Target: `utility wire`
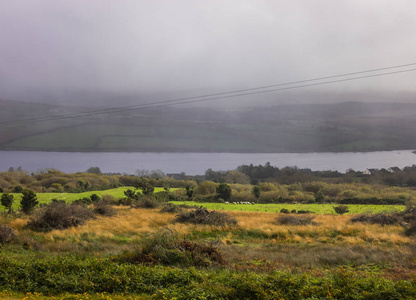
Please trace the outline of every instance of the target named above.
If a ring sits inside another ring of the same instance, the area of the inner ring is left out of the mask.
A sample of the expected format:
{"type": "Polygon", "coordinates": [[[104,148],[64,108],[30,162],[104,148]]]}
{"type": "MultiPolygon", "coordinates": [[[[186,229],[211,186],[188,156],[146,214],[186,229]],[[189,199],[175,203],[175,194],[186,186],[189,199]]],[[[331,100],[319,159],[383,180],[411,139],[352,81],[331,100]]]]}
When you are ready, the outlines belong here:
{"type": "Polygon", "coordinates": [[[115,108],[111,108],[55,116],[5,122],[0,122],[0,126],[14,125],[54,120],[74,118],[78,118],[86,116],[122,112],[132,110],[137,110],[161,107],[183,104],[195,103],[244,96],[301,88],[335,83],[389,75],[402,73],[416,71],[416,68],[389,72],[375,74],[355,77],[307,84],[300,84],[328,79],[350,76],[367,73],[416,65],[416,63],[408,64],[388,67],[355,72],[317,78],[265,86],[237,90],[198,96],[159,101],[151,103],[134,105],[115,108]]]}

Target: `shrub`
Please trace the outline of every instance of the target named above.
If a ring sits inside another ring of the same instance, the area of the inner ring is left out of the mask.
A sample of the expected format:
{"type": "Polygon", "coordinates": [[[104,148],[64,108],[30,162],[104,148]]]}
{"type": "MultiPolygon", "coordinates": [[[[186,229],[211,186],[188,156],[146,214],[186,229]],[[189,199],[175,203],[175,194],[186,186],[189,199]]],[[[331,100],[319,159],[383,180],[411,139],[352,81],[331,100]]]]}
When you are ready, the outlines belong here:
{"type": "Polygon", "coordinates": [[[95,201],[93,209],[94,213],[105,216],[112,216],[116,214],[116,210],[106,201],[103,200],[96,202],[95,201]]]}
{"type": "Polygon", "coordinates": [[[338,214],[344,214],[349,212],[349,207],[346,205],[340,205],[333,207],[334,211],[338,214]]]}
{"type": "Polygon", "coordinates": [[[14,229],[13,229],[9,226],[5,224],[1,224],[0,227],[0,242],[1,244],[5,244],[10,242],[14,240],[16,238],[16,234],[14,229]]]}
{"type": "Polygon", "coordinates": [[[143,198],[137,201],[136,204],[133,205],[134,208],[148,208],[150,209],[159,207],[161,204],[161,202],[154,198],[150,197],[143,197],[143,198]]]}
{"type": "Polygon", "coordinates": [[[35,231],[50,231],[54,229],[63,229],[83,224],[85,221],[94,217],[94,213],[89,209],[85,207],[78,205],[70,204],[72,205],[67,205],[61,202],[53,202],[39,212],[38,216],[35,217],[28,222],[27,227],[35,231]]]}
{"type": "Polygon", "coordinates": [[[312,220],[316,217],[312,216],[305,216],[285,215],[281,215],[276,218],[276,222],[280,225],[317,225],[319,224],[315,222],[312,220]]]}
{"type": "Polygon", "coordinates": [[[115,260],[124,263],[136,263],[149,264],[151,265],[157,263],[165,265],[173,265],[190,266],[207,267],[216,264],[223,264],[224,262],[223,256],[217,247],[212,244],[206,244],[194,242],[185,239],[181,240],[172,232],[170,230],[164,229],[142,239],[142,246],[141,250],[132,252],[126,252],[115,258],[115,260]]]}
{"type": "Polygon", "coordinates": [[[299,210],[298,209],[297,214],[308,214],[313,213],[311,211],[307,210],[299,210]]]}
{"type": "Polygon", "coordinates": [[[175,221],[176,222],[184,223],[201,224],[219,226],[233,225],[237,225],[237,221],[232,217],[224,213],[213,211],[209,211],[205,208],[201,207],[194,210],[182,212],[176,216],[175,221]]]}
{"type": "Polygon", "coordinates": [[[184,209],[179,206],[171,203],[167,203],[161,208],[160,212],[173,213],[178,213],[182,211],[184,209]]]}
{"type": "Polygon", "coordinates": [[[100,196],[97,195],[97,194],[94,194],[90,195],[91,202],[96,202],[101,200],[100,196]]]}
{"type": "Polygon", "coordinates": [[[280,213],[289,214],[290,213],[288,209],[282,208],[280,211],[280,213]]]}
{"type": "Polygon", "coordinates": [[[400,222],[400,217],[396,214],[389,214],[379,213],[377,214],[370,215],[366,214],[362,214],[355,216],[349,220],[353,223],[359,222],[362,223],[375,224],[386,225],[390,225],[399,224],[400,222]]]}
{"type": "Polygon", "coordinates": [[[112,195],[108,194],[104,194],[101,199],[109,204],[113,205],[117,205],[118,204],[118,200],[112,195]]]}

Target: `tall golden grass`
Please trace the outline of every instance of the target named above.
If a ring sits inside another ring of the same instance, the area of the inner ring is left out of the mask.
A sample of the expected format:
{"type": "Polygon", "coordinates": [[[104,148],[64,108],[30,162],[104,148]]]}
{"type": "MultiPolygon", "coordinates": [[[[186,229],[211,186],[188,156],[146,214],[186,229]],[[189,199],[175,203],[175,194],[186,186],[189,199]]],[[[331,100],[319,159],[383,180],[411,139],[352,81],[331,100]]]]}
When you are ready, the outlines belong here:
{"type": "Polygon", "coordinates": [[[358,223],[350,223],[351,215],[316,215],[314,220],[318,225],[297,226],[293,225],[279,225],[276,221],[278,214],[258,212],[226,212],[238,220],[238,226],[225,228],[205,225],[197,225],[177,223],[174,222],[175,215],[167,213],[160,213],[158,209],[133,209],[125,207],[116,207],[117,214],[111,217],[101,217],[88,221],[84,225],[63,230],[55,230],[45,233],[33,233],[23,227],[28,222],[27,218],[8,220],[8,224],[17,231],[20,236],[34,237],[42,242],[43,247],[52,251],[72,251],[76,250],[101,251],[115,251],[132,244],[138,244],[142,236],[167,227],[173,232],[185,236],[193,233],[197,236],[212,236],[219,232],[218,237],[226,244],[270,244],[323,245],[327,244],[334,245],[379,245],[383,244],[406,245],[414,243],[414,239],[404,235],[402,227],[397,225],[389,226],[373,225],[358,223]],[[255,232],[252,234],[244,234],[249,231],[255,232]]]}

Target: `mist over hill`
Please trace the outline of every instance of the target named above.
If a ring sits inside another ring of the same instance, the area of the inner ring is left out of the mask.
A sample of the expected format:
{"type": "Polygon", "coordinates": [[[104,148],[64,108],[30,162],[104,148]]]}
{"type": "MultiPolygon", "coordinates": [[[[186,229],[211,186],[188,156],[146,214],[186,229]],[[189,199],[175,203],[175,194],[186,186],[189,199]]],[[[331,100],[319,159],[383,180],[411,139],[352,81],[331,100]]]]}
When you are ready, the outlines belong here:
{"type": "Polygon", "coordinates": [[[281,152],[374,151],[379,150],[416,149],[416,104],[408,103],[374,103],[352,102],[309,104],[285,104],[269,106],[241,107],[192,107],[185,105],[144,108],[140,106],[119,111],[75,106],[54,105],[0,100],[0,150],[82,151],[127,151],[150,152],[251,152],[256,153],[281,152]],[[84,113],[90,111],[96,113],[84,113]]]}

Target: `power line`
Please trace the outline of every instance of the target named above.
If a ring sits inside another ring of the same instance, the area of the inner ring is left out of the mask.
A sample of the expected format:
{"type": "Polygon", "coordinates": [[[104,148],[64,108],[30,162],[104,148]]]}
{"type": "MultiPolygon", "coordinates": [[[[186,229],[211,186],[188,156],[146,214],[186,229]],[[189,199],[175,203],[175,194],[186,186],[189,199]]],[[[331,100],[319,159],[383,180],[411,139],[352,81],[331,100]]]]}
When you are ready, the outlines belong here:
{"type": "Polygon", "coordinates": [[[133,105],[115,108],[110,108],[91,111],[46,117],[6,122],[0,122],[0,126],[14,125],[62,119],[77,118],[93,115],[97,115],[122,112],[132,110],[137,110],[161,107],[176,105],[202,102],[237,97],[274,92],[308,87],[335,83],[390,75],[416,71],[416,68],[389,72],[375,74],[355,77],[321,82],[313,83],[307,83],[327,79],[337,78],[361,74],[416,65],[416,63],[408,64],[388,67],[355,72],[304,80],[290,82],[272,85],[251,88],[211,94],[167,100],[159,101],[151,103],[133,105]]]}

